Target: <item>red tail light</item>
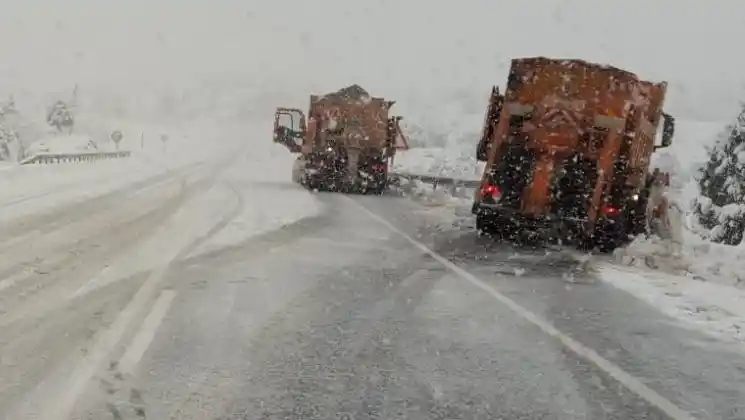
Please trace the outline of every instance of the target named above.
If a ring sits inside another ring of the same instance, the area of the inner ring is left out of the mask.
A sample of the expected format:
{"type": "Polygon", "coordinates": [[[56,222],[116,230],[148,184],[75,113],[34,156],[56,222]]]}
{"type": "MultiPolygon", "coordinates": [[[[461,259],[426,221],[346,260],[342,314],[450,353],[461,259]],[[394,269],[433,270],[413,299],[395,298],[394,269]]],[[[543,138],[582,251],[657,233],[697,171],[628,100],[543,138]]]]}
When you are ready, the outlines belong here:
{"type": "Polygon", "coordinates": [[[372,166],[373,171],[378,172],[385,172],[387,169],[387,165],[385,164],[376,164],[372,166]]]}
{"type": "Polygon", "coordinates": [[[497,186],[489,184],[487,184],[482,187],[480,191],[480,196],[483,198],[489,197],[494,198],[498,198],[501,194],[501,192],[497,186]]]}
{"type": "Polygon", "coordinates": [[[607,205],[602,207],[602,213],[607,217],[616,217],[620,216],[621,212],[619,208],[607,205]]]}

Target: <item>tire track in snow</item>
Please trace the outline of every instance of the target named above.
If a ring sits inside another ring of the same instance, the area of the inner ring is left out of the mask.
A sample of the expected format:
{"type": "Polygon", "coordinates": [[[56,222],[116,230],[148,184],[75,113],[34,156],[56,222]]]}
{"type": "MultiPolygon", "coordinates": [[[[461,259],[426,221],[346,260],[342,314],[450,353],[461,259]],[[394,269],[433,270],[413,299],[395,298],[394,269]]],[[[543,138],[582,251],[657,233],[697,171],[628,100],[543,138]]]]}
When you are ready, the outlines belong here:
{"type": "MultiPolygon", "coordinates": [[[[55,393],[39,399],[39,404],[35,408],[40,410],[40,420],[64,420],[68,419],[80,396],[88,386],[93,377],[104,365],[116,347],[131,328],[134,321],[146,310],[153,300],[172,265],[195,245],[203,242],[229,224],[231,219],[241,212],[242,201],[238,200],[234,208],[225,215],[204,234],[177,250],[172,251],[165,255],[160,266],[150,272],[149,276],[136,292],[134,296],[118,315],[110,326],[97,334],[94,342],[84,359],[78,361],[67,380],[60,384],[61,388],[55,393]]],[[[214,187],[220,174],[235,161],[236,154],[228,160],[227,164],[218,165],[216,170],[207,179],[200,190],[207,191],[214,187]]],[[[178,217],[179,211],[173,216],[178,217]]]]}
{"type": "Polygon", "coordinates": [[[107,193],[35,214],[24,215],[0,225],[0,253],[24,241],[33,240],[39,240],[49,233],[82,221],[94,214],[109,210],[119,204],[122,200],[158,187],[202,169],[201,165],[176,171],[169,171],[143,181],[134,183],[107,193]]]}

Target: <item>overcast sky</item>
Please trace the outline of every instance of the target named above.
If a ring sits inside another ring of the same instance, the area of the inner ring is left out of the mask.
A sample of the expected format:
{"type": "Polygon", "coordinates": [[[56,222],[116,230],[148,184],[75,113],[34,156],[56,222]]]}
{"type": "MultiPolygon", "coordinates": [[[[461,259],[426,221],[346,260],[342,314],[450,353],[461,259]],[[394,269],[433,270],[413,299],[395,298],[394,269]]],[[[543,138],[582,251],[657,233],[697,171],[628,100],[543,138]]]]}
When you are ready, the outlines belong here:
{"type": "Polygon", "coordinates": [[[745,2],[734,0],[626,0],[622,2],[598,0],[470,0],[448,1],[418,0],[167,0],[66,0],[5,1],[0,19],[0,88],[4,91],[64,91],[77,82],[82,88],[114,91],[126,94],[195,85],[208,81],[228,93],[250,91],[291,92],[306,102],[309,89],[321,92],[356,82],[376,94],[394,97],[401,104],[411,97],[431,104],[456,98],[482,103],[492,83],[503,85],[510,57],[542,55],[584,58],[626,68],[646,78],[671,82],[668,109],[684,119],[727,120],[736,110],[737,101],[745,98],[745,60],[740,41],[745,39],[745,2]]]}

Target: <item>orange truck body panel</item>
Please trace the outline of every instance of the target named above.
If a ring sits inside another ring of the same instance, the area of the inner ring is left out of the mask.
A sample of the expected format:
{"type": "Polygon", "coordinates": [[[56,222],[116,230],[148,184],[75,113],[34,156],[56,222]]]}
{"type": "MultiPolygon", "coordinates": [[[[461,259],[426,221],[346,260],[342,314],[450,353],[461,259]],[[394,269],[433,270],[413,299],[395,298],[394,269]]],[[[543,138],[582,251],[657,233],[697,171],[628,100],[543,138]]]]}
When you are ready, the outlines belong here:
{"type": "Polygon", "coordinates": [[[300,143],[297,148],[292,145],[287,145],[291,151],[305,154],[324,149],[333,141],[335,146],[353,150],[375,150],[390,149],[388,157],[392,157],[396,149],[408,149],[408,142],[399,125],[400,117],[392,117],[388,113],[395,102],[376,97],[370,97],[358,86],[354,85],[340,91],[322,96],[311,94],[308,112],[308,120],[306,125],[305,116],[300,110],[293,108],[278,108],[275,117],[275,133],[278,128],[278,115],[291,111],[300,113],[303,117],[299,131],[300,143]],[[343,94],[352,91],[351,95],[343,94]]]}
{"type": "MultiPolygon", "coordinates": [[[[312,95],[310,100],[309,113],[309,119],[320,128],[331,128],[335,125],[343,130],[338,136],[333,136],[341,147],[358,149],[382,149],[388,145],[388,138],[389,102],[381,98],[371,98],[367,100],[357,100],[330,95],[321,97],[312,95]]],[[[325,136],[316,135],[311,138],[306,139],[306,144],[315,148],[325,146],[325,136]]],[[[310,131],[317,135],[319,131],[310,131]]]]}
{"type": "Polygon", "coordinates": [[[654,139],[661,120],[663,104],[666,92],[666,83],[653,83],[639,79],[635,74],[614,67],[598,65],[579,60],[536,58],[513,59],[506,91],[503,97],[493,90],[486,116],[480,148],[486,148],[486,167],[482,180],[482,186],[487,183],[490,170],[499,159],[500,146],[511,136],[521,136],[536,157],[531,181],[523,191],[521,213],[536,216],[548,213],[551,201],[550,190],[558,164],[569,156],[578,154],[597,162],[598,174],[588,213],[588,223],[593,224],[604,195],[608,191],[614,167],[622,149],[627,157],[625,183],[637,190],[643,186],[654,148],[654,139]],[[511,122],[515,117],[524,119],[516,132],[511,122]],[[500,107],[498,120],[493,118],[495,109],[500,107]]]}

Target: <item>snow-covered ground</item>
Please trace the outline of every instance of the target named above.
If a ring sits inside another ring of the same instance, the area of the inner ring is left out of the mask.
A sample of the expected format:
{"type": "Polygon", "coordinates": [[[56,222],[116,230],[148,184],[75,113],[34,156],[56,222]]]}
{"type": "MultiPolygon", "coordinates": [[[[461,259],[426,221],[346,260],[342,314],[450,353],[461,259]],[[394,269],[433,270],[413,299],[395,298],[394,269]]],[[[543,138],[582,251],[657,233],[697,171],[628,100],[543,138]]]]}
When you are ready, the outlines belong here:
{"type": "Polygon", "coordinates": [[[226,201],[235,203],[234,213],[223,229],[190,255],[196,255],[227,247],[239,245],[250,238],[279,228],[307,217],[311,217],[320,213],[321,209],[319,202],[306,190],[298,185],[290,182],[289,170],[295,157],[280,145],[265,145],[253,151],[226,171],[221,177],[224,182],[223,186],[228,189],[230,198],[226,201]]]}
{"type": "MultiPolygon", "coordinates": [[[[160,267],[188,248],[188,253],[179,257],[186,258],[243,243],[253,237],[316,214],[321,210],[318,203],[309,192],[290,182],[289,169],[295,157],[283,148],[272,143],[264,125],[186,125],[176,128],[121,123],[130,132],[144,132],[152,137],[151,145],[140,149],[139,138],[128,145],[134,151],[132,158],[100,161],[95,163],[68,163],[44,165],[5,165],[0,172],[0,221],[8,221],[47,211],[53,212],[67,204],[90,200],[94,205],[99,197],[119,189],[129,188],[140,182],[147,182],[133,190],[154,200],[153,207],[185,187],[201,189],[184,202],[175,214],[138,244],[136,251],[123,254],[113,263],[79,288],[73,296],[79,296],[121,280],[140,271],[160,267]],[[158,138],[162,134],[169,134],[165,149],[158,138]],[[246,147],[246,138],[256,140],[252,147],[246,147]],[[151,180],[161,175],[172,175],[157,181],[151,180]]],[[[91,217],[109,217],[92,211],[91,217]]],[[[111,218],[112,226],[121,221],[111,218]]]]}
{"type": "Polygon", "coordinates": [[[316,214],[320,211],[319,205],[309,192],[289,182],[286,170],[292,158],[284,149],[268,151],[264,148],[260,157],[243,153],[229,166],[221,170],[210,186],[187,202],[175,215],[137,247],[136,252],[123,255],[120,260],[101,272],[76,291],[76,297],[129,277],[138,272],[159,267],[177,257],[184,259],[242,244],[254,237],[316,214]],[[190,251],[181,256],[185,249],[190,251]]]}
{"type": "Polygon", "coordinates": [[[597,268],[602,280],[620,289],[635,295],[669,316],[682,321],[681,325],[708,333],[719,339],[745,343],[745,291],[720,283],[703,281],[699,279],[657,271],[653,272],[634,268],[614,265],[606,265],[597,268]]]}
{"type": "MultiPolygon", "coordinates": [[[[219,153],[228,153],[231,144],[235,148],[238,143],[235,138],[239,135],[223,128],[214,131],[204,127],[195,127],[192,131],[184,128],[180,131],[162,127],[143,126],[131,123],[122,125],[129,128],[130,132],[145,133],[150,136],[145,147],[141,148],[139,136],[126,136],[119,147],[133,151],[131,158],[83,163],[76,163],[19,165],[7,163],[1,167],[0,178],[0,221],[19,215],[40,211],[83,199],[95,197],[145,179],[212,159],[219,153]],[[226,139],[222,147],[210,147],[216,137],[226,139]],[[159,137],[162,132],[170,135],[165,147],[159,137]]],[[[52,151],[64,150],[67,144],[75,150],[88,136],[78,134],[74,136],[57,136],[51,146],[52,151]]]]}

